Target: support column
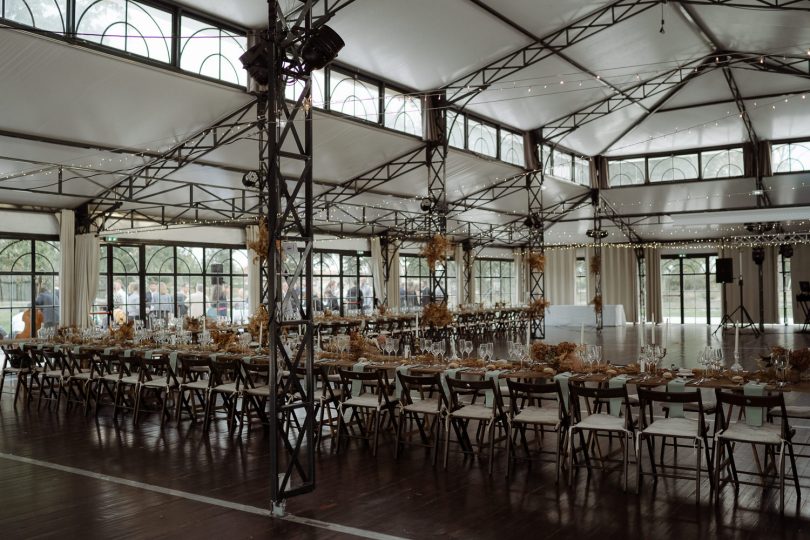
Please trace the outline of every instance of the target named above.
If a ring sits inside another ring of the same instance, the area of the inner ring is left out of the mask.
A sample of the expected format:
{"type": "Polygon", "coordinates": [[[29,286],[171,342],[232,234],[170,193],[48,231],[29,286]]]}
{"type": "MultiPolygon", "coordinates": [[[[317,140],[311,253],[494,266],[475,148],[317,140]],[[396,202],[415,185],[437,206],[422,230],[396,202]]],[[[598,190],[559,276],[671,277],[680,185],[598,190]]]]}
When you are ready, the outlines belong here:
{"type": "MultiPolygon", "coordinates": [[[[430,138],[426,148],[426,162],[428,173],[428,190],[429,208],[427,212],[426,223],[430,239],[437,234],[446,235],[448,208],[446,194],[446,162],[448,149],[446,131],[446,110],[444,96],[435,96],[429,102],[432,108],[429,112],[430,124],[427,134],[430,138]]],[[[448,297],[447,263],[445,260],[441,266],[437,265],[430,273],[430,301],[447,303],[448,297]]]]}
{"type": "Polygon", "coordinates": [[[463,271],[464,279],[463,278],[464,290],[459,292],[460,296],[459,303],[470,304],[474,303],[474,298],[473,267],[475,259],[475,253],[473,244],[470,240],[466,240],[463,244],[463,268],[457,269],[457,271],[463,271]]]}
{"type": "Polygon", "coordinates": [[[588,262],[594,281],[594,298],[590,301],[594,306],[596,328],[598,332],[601,332],[603,325],[603,305],[602,282],[602,249],[603,239],[609,234],[602,229],[602,213],[600,197],[598,189],[593,189],[591,194],[593,203],[594,213],[594,223],[593,228],[587,231],[586,235],[593,239],[593,243],[591,261],[588,262]]]}
{"type": "MultiPolygon", "coordinates": [[[[528,198],[528,214],[525,224],[529,228],[528,246],[529,254],[526,261],[531,261],[532,255],[539,255],[543,257],[545,247],[544,236],[543,192],[544,172],[530,172],[526,176],[526,186],[528,198]]],[[[537,268],[528,262],[528,280],[529,304],[538,300],[545,301],[545,275],[544,268],[537,268]]],[[[529,328],[533,339],[545,339],[545,316],[533,314],[529,322],[529,328]]]]}

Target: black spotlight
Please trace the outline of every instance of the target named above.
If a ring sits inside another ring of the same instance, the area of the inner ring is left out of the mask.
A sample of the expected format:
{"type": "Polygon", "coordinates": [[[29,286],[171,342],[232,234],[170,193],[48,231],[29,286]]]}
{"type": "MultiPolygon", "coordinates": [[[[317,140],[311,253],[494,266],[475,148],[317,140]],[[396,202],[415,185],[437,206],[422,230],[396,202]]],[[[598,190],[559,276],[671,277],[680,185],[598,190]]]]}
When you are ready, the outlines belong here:
{"type": "Polygon", "coordinates": [[[339,51],[345,46],[345,42],[334,30],[327,26],[323,26],[313,32],[302,48],[301,55],[304,71],[307,72],[323,68],[337,57],[339,51]]]}
{"type": "Polygon", "coordinates": [[[267,43],[262,40],[251,47],[239,58],[244,68],[248,73],[251,78],[261,85],[267,85],[269,81],[269,68],[268,70],[269,56],[267,50],[267,43]]]}
{"type": "Polygon", "coordinates": [[[242,183],[245,187],[252,188],[257,186],[259,179],[259,173],[255,171],[249,171],[244,174],[242,179],[242,183]]]}
{"type": "Polygon", "coordinates": [[[779,246],[779,253],[783,258],[788,259],[792,257],[794,252],[793,246],[788,244],[784,244],[779,246]]]}
{"type": "Polygon", "coordinates": [[[422,211],[426,212],[430,211],[433,205],[431,199],[426,197],[421,200],[420,207],[422,211]]]}
{"type": "Polygon", "coordinates": [[[755,247],[752,251],[752,257],[755,264],[760,265],[763,263],[765,256],[765,252],[763,247],[755,247]]]}
{"type": "Polygon", "coordinates": [[[534,220],[532,215],[527,215],[526,220],[525,218],[524,223],[525,227],[529,228],[529,229],[533,228],[534,222],[534,220]]]}
{"type": "Polygon", "coordinates": [[[466,239],[462,241],[462,247],[464,251],[471,251],[473,248],[473,244],[471,240],[470,239],[466,239]]]}

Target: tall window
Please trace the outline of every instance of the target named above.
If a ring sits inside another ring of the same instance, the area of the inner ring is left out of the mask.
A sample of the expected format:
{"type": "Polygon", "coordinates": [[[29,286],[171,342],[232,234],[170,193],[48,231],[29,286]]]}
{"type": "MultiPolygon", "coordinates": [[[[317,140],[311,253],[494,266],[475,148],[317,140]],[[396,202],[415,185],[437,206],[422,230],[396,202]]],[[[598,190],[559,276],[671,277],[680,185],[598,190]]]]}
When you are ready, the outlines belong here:
{"type": "Polygon", "coordinates": [[[525,162],[523,138],[520,134],[510,132],[501,128],[501,137],[500,142],[501,154],[501,160],[505,162],[520,166],[524,166],[525,162]]]}
{"type": "Polygon", "coordinates": [[[346,252],[316,252],[313,256],[313,300],[316,311],[330,310],[345,315],[361,309],[365,312],[370,312],[374,305],[374,297],[373,280],[371,272],[371,259],[368,253],[346,252]]]}
{"type": "Polygon", "coordinates": [[[238,58],[245,52],[248,38],[193,18],[182,16],[180,26],[181,33],[180,46],[180,65],[181,69],[209,77],[245,86],[246,82],[246,72],[238,58]]]}
{"type": "Polygon", "coordinates": [[[378,85],[358,79],[353,76],[332,70],[330,74],[330,106],[331,110],[375,123],[379,122],[380,90],[378,85]]]}
{"type": "Polygon", "coordinates": [[[491,306],[497,303],[510,303],[512,295],[512,260],[475,259],[475,298],[477,303],[482,303],[486,306],[491,306]]]}
{"type": "MultiPolygon", "coordinates": [[[[428,266],[425,257],[402,255],[400,259],[400,308],[407,308],[425,305],[429,303],[430,291],[430,276],[428,266]]],[[[448,259],[447,263],[448,297],[447,301],[449,306],[457,305],[457,297],[456,262],[448,259]]]]}
{"type": "Polygon", "coordinates": [[[721,285],[716,283],[714,277],[717,255],[691,255],[687,256],[662,256],[661,271],[663,306],[663,315],[674,322],[687,323],[719,323],[722,315],[721,285]]]}
{"type": "Polygon", "coordinates": [[[171,12],[129,0],[76,0],[76,31],[82,39],[169,64],[172,59],[172,24],[173,16],[171,12]]]}
{"type": "Polygon", "coordinates": [[[384,126],[390,128],[417,136],[422,136],[422,104],[419,96],[415,96],[405,95],[386,88],[385,93],[384,126]]]}
{"type": "Polygon", "coordinates": [[[778,274],[779,278],[778,293],[778,307],[780,323],[787,325],[793,324],[793,300],[791,274],[791,259],[785,257],[780,253],[778,257],[778,274]]]}
{"type": "Polygon", "coordinates": [[[575,305],[587,305],[589,301],[587,282],[588,270],[585,259],[584,257],[577,257],[575,269],[575,305]]]}
{"type": "Polygon", "coordinates": [[[156,245],[110,245],[102,246],[99,287],[94,304],[97,324],[105,325],[107,317],[103,312],[110,312],[116,321],[143,318],[150,320],[179,316],[224,318],[235,323],[246,322],[251,313],[247,294],[247,272],[248,254],[246,250],[227,247],[156,245]]]}
{"type": "MultiPolygon", "coordinates": [[[[59,324],[59,288],[58,275],[60,264],[60,253],[58,241],[40,240],[0,239],[0,326],[7,337],[14,337],[22,332],[30,332],[34,322],[38,320],[44,325],[55,326],[59,324]],[[36,306],[37,316],[25,312],[36,306]]],[[[27,334],[32,338],[36,335],[27,334]]]]}
{"type": "Polygon", "coordinates": [[[498,140],[496,128],[483,122],[468,117],[467,124],[467,133],[468,149],[477,153],[492,157],[497,157],[498,153],[498,140]]]}
{"type": "Polygon", "coordinates": [[[446,130],[449,146],[461,149],[466,148],[465,139],[465,115],[451,111],[447,111],[446,118],[446,130]]]}

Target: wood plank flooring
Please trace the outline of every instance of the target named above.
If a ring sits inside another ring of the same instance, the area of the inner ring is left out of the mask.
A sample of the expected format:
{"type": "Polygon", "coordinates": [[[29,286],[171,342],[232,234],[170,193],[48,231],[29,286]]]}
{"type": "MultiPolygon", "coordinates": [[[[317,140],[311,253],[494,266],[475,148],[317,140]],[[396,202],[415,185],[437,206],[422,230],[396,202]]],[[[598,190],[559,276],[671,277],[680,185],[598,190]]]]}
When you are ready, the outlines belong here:
{"type": "MultiPolygon", "coordinates": [[[[268,463],[270,448],[261,429],[230,436],[223,421],[215,422],[209,435],[187,422],[160,428],[156,415],[145,416],[137,428],[128,414],[114,421],[109,410],[85,417],[78,409],[56,411],[23,406],[13,407],[10,393],[0,397],[0,538],[220,538],[331,538],[353,536],[345,532],[282,520],[103,479],[103,475],[258,508],[269,508],[268,463]],[[7,458],[8,454],[85,471],[87,475],[7,458]]],[[[788,486],[785,517],[779,516],[777,492],[742,485],[737,498],[728,486],[719,505],[710,503],[708,480],[704,477],[701,503],[694,503],[694,482],[660,479],[656,486],[646,478],[640,495],[635,495],[632,467],[629,493],[622,492],[620,475],[578,472],[574,486],[555,485],[553,464],[517,464],[512,480],[505,480],[505,451],[497,450],[495,473],[488,477],[485,461],[452,452],[448,469],[433,467],[425,449],[409,448],[395,462],[391,437],[383,437],[376,459],[362,443],[353,442],[347,451],[335,456],[326,442],[317,456],[317,491],[288,501],[290,514],[368,531],[410,538],[711,538],[810,538],[810,487],[800,501],[788,486]]],[[[693,365],[697,350],[705,344],[709,326],[672,326],[669,353],[683,365],[693,365]]],[[[774,345],[808,346],[810,336],[771,326],[764,337],[741,336],[743,348],[754,351],[774,345]]],[[[607,329],[599,336],[607,355],[628,358],[635,354],[638,336],[634,328],[607,329]]],[[[579,329],[549,329],[549,342],[578,338],[579,329]]],[[[810,395],[788,394],[790,402],[810,404],[810,395]]],[[[810,459],[799,459],[800,473],[810,477],[810,459]]],[[[694,462],[692,450],[683,449],[678,453],[688,466],[694,462]]],[[[740,448],[741,464],[751,469],[750,451],[740,448]]],[[[798,439],[810,441],[810,429],[799,428],[798,439]]],[[[733,336],[725,338],[727,348],[733,346],[733,336]]]]}

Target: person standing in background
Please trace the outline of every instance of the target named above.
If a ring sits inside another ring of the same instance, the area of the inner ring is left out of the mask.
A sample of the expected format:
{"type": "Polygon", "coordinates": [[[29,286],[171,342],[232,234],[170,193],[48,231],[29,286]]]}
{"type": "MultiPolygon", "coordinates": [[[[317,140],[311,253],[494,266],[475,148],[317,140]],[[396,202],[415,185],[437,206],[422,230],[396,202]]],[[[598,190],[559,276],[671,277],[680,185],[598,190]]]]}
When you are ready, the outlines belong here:
{"type": "Polygon", "coordinates": [[[35,305],[42,308],[41,310],[43,315],[43,323],[45,327],[51,327],[56,326],[57,320],[57,313],[54,304],[54,298],[47,286],[41,286],[38,292],[38,295],[35,300],[35,305]]]}
{"type": "Polygon", "coordinates": [[[360,283],[360,288],[362,295],[362,307],[363,311],[370,310],[372,309],[373,297],[373,291],[371,287],[368,283],[368,280],[364,278],[361,278],[360,283]]]}
{"type": "Polygon", "coordinates": [[[138,282],[133,281],[128,286],[128,293],[126,301],[126,311],[128,322],[140,318],[140,299],[138,282]]]}
{"type": "Polygon", "coordinates": [[[177,316],[182,317],[186,316],[188,312],[188,307],[186,303],[188,296],[189,288],[188,284],[183,284],[180,288],[176,295],[177,303],[177,316]]]}
{"type": "Polygon", "coordinates": [[[189,308],[188,315],[193,318],[198,318],[203,316],[204,312],[204,288],[202,284],[197,284],[194,292],[189,297],[189,308]]]}

